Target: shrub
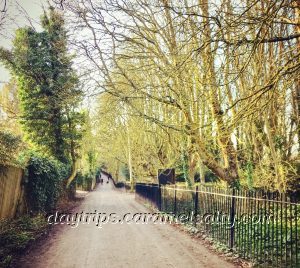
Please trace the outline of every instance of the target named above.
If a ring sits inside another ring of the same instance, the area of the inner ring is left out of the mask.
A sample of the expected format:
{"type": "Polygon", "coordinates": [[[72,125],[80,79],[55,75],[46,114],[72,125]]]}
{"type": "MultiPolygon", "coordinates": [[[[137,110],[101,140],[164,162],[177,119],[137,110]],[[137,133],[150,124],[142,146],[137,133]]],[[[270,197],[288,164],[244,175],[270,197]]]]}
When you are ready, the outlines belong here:
{"type": "Polygon", "coordinates": [[[37,155],[35,154],[30,157],[26,170],[26,185],[28,198],[31,205],[31,209],[35,212],[46,212],[51,210],[55,208],[57,202],[59,197],[62,192],[64,184],[64,180],[68,177],[69,167],[56,160],[37,155]]]}
{"type": "Polygon", "coordinates": [[[125,187],[125,183],[123,182],[117,182],[115,186],[117,187],[115,188],[124,188],[125,187]]]}
{"type": "Polygon", "coordinates": [[[14,255],[18,254],[24,251],[32,241],[42,236],[49,227],[45,218],[43,215],[38,215],[32,218],[27,215],[14,220],[4,220],[0,222],[0,267],[11,267],[10,265],[14,255]]]}
{"type": "Polygon", "coordinates": [[[76,183],[78,186],[82,186],[84,190],[88,190],[87,191],[91,190],[92,186],[93,179],[95,178],[95,174],[91,172],[87,173],[88,174],[83,175],[82,172],[78,172],[76,176],[76,183]]]}
{"type": "Polygon", "coordinates": [[[96,169],[95,174],[97,177],[101,175],[102,169],[100,167],[96,169]]]}
{"type": "Polygon", "coordinates": [[[84,177],[81,171],[79,171],[76,175],[75,182],[76,180],[77,185],[82,186],[83,186],[84,182],[84,177]]]}
{"type": "Polygon", "coordinates": [[[0,165],[4,165],[13,164],[16,162],[16,156],[20,148],[21,144],[21,138],[18,136],[16,136],[11,133],[3,131],[0,131],[0,165]]]}
{"type": "Polygon", "coordinates": [[[121,167],[121,173],[123,177],[127,180],[130,180],[130,172],[128,166],[129,165],[125,165],[121,167]]]}

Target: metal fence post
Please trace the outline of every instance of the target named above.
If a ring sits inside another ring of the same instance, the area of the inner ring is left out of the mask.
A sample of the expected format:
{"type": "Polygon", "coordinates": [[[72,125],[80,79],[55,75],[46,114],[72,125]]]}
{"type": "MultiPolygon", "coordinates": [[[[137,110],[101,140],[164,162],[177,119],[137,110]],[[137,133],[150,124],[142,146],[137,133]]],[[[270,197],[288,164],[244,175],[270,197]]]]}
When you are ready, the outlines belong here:
{"type": "Polygon", "coordinates": [[[235,192],[235,188],[233,188],[232,191],[232,196],[230,212],[230,244],[230,248],[232,249],[234,245],[235,226],[235,213],[236,201],[235,192]]]}
{"type": "Polygon", "coordinates": [[[160,183],[158,186],[158,208],[160,212],[162,208],[162,201],[161,203],[162,198],[161,185],[160,183]]]}

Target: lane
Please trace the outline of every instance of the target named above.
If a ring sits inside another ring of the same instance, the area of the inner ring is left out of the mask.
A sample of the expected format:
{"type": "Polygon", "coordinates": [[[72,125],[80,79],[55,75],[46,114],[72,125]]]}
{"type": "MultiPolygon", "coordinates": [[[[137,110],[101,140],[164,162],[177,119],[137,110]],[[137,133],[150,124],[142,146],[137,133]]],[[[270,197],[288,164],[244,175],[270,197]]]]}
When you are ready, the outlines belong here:
{"type": "MultiPolygon", "coordinates": [[[[228,263],[207,249],[198,241],[192,239],[187,235],[166,224],[165,225],[151,224],[117,224],[109,223],[102,226],[102,228],[98,228],[95,223],[91,222],[90,224],[79,224],[77,228],[72,228],[67,225],[63,225],[55,226],[60,229],[52,236],[39,248],[34,250],[27,256],[21,260],[20,267],[30,267],[39,268],[56,267],[60,268],[71,267],[163,267],[214,267],[218,268],[227,267],[234,267],[232,264],[228,263]]],[[[98,212],[115,213],[121,216],[127,213],[145,213],[149,211],[134,199],[134,195],[115,190],[112,183],[107,184],[105,177],[103,185],[99,185],[95,191],[89,193],[81,205],[76,211],[87,213],[96,211],[98,212]]]]}

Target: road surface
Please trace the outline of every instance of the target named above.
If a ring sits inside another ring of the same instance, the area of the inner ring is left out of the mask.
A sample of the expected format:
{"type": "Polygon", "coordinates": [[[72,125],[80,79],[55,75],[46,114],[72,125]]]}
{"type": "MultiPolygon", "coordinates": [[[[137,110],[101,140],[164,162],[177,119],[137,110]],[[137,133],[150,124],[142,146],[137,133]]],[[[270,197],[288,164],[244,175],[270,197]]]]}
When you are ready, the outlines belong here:
{"type": "MultiPolygon", "coordinates": [[[[117,267],[141,267],[145,268],[150,267],[195,267],[199,268],[204,267],[216,268],[229,267],[234,267],[234,264],[229,263],[210,251],[197,240],[167,224],[155,224],[151,223],[145,224],[119,224],[108,223],[99,228],[96,225],[96,221],[89,224],[83,224],[79,223],[78,227],[58,224],[48,238],[41,246],[32,250],[27,256],[23,257],[19,263],[19,267],[45,268],[49,267],[53,268],[102,267],[108,267],[112,268],[117,267]]],[[[115,190],[111,182],[107,185],[105,177],[103,185],[99,185],[95,190],[87,195],[82,203],[75,211],[79,213],[83,212],[86,213],[97,211],[98,212],[115,213],[120,217],[127,213],[145,213],[149,212],[145,207],[134,199],[134,195],[115,190]]],[[[54,216],[49,221],[54,223],[54,216]]]]}

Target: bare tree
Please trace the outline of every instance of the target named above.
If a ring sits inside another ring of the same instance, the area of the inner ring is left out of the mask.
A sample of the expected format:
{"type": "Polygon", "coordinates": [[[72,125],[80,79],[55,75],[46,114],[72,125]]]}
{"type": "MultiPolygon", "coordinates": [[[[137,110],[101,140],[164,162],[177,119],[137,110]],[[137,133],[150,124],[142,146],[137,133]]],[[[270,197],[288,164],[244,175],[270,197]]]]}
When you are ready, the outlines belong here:
{"type": "MultiPolygon", "coordinates": [[[[295,151],[299,150],[299,41],[299,1],[290,0],[272,1],[246,1],[238,2],[229,0],[215,1],[194,0],[190,1],[143,0],[131,1],[106,0],[100,3],[92,0],[82,1],[64,0],[56,4],[65,10],[73,32],[73,45],[88,72],[91,83],[99,93],[106,92],[119,101],[119,105],[127,105],[131,118],[138,118],[160,128],[163,133],[169,133],[163,137],[180,148],[172,158],[176,162],[183,154],[189,170],[188,179],[192,185],[194,175],[203,164],[222,179],[234,186],[240,181],[247,181],[262,186],[268,185],[278,189],[285,189],[289,181],[297,178],[297,155],[295,151]]],[[[170,149],[157,148],[155,157],[166,164],[170,149]]],[[[140,137],[151,128],[145,123],[139,133],[140,137]]],[[[144,154],[139,150],[140,157],[144,154]]]]}

